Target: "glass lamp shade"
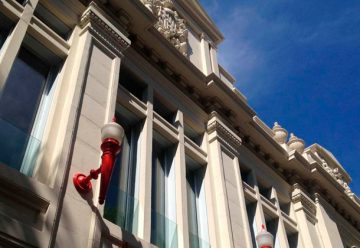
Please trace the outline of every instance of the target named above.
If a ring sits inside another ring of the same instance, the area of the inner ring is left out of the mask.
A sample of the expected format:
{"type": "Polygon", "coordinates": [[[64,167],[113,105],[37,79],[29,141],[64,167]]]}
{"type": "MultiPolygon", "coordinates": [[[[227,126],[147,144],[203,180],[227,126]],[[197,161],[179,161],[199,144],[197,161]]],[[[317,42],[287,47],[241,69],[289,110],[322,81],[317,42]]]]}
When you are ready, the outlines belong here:
{"type": "Polygon", "coordinates": [[[273,247],[273,235],[265,230],[264,226],[263,224],[262,229],[256,236],[256,241],[258,245],[259,248],[266,247],[273,247]]]}
{"type": "Polygon", "coordinates": [[[109,138],[117,140],[119,143],[119,145],[121,145],[124,135],[124,130],[122,127],[122,126],[115,122],[111,122],[104,125],[101,130],[101,140],[104,141],[104,140],[109,138]]]}

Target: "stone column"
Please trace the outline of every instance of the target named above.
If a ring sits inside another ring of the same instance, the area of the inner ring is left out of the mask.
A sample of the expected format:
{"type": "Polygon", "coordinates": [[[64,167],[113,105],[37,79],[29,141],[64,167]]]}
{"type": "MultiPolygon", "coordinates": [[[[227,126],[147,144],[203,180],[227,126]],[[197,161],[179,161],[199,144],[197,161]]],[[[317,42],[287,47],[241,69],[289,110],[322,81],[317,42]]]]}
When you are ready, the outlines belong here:
{"type": "Polygon", "coordinates": [[[13,64],[17,56],[19,50],[21,46],[34,11],[37,4],[39,0],[31,0],[24,6],[24,10],[14,28],[4,44],[3,45],[2,51],[0,54],[0,93],[1,93],[5,85],[6,80],[9,74],[13,64]]]}
{"type": "Polygon", "coordinates": [[[318,232],[316,228],[316,225],[318,221],[316,217],[316,205],[314,201],[308,196],[299,184],[295,183],[293,186],[292,197],[293,207],[294,205],[295,216],[298,224],[299,234],[299,241],[303,242],[303,247],[312,248],[319,248],[323,247],[320,241],[318,232]]]}
{"type": "MultiPolygon", "coordinates": [[[[241,215],[240,211],[236,216],[231,216],[230,209],[235,210],[240,206],[240,201],[236,192],[236,187],[237,181],[234,169],[236,160],[234,155],[225,155],[223,150],[229,149],[236,153],[236,149],[241,143],[241,139],[229,129],[226,126],[214,111],[207,125],[208,144],[208,168],[210,176],[212,191],[211,197],[213,206],[210,213],[214,219],[216,230],[215,229],[216,240],[211,239],[212,246],[217,247],[234,247],[234,234],[243,236],[242,232],[244,228],[239,222],[241,223],[241,215]],[[230,191],[234,192],[235,187],[235,195],[231,195],[231,200],[235,202],[230,207],[229,193],[230,191]],[[231,217],[235,218],[233,224],[231,219],[231,217]],[[224,166],[230,167],[225,171],[224,166]],[[235,227],[239,227],[238,230],[233,230],[235,227]],[[240,220],[235,220],[236,218],[240,218],[240,220]],[[240,230],[240,234],[236,233],[240,230]],[[229,184],[235,184],[235,186],[229,184]]],[[[212,232],[212,227],[208,229],[212,232]]],[[[242,244],[236,243],[237,246],[242,244]]]]}
{"type": "Polygon", "coordinates": [[[213,44],[210,44],[210,57],[211,61],[212,71],[213,72],[218,76],[220,76],[219,70],[219,66],[217,56],[217,50],[213,44]]]}
{"type": "Polygon", "coordinates": [[[140,169],[139,184],[139,193],[138,197],[139,205],[138,228],[138,237],[150,243],[151,239],[151,198],[152,176],[152,155],[153,133],[153,88],[149,86],[147,92],[147,112],[145,121],[143,129],[141,133],[140,162],[139,171],[140,169]]]}
{"type": "Polygon", "coordinates": [[[55,247],[99,247],[102,233],[107,231],[103,218],[103,205],[98,205],[98,199],[100,180],[92,181],[93,188],[92,192],[86,195],[80,195],[73,186],[72,177],[76,172],[87,174],[91,169],[99,168],[101,151],[99,147],[101,143],[100,134],[102,125],[112,119],[115,109],[122,51],[128,47],[130,42],[121,32],[112,25],[108,17],[95,4],[91,4],[82,16],[79,26],[81,30],[76,31],[78,42],[76,46],[79,61],[74,60],[69,73],[69,80],[74,80],[67,86],[73,89],[74,94],[63,97],[72,96],[68,121],[74,125],[69,125],[65,135],[65,141],[70,143],[70,161],[61,166],[70,166],[69,176],[62,179],[57,180],[55,184],[62,183],[61,188],[66,188],[66,192],[62,201],[61,212],[58,216],[58,227],[56,239],[54,243],[55,247]]]}
{"type": "Polygon", "coordinates": [[[330,248],[342,247],[343,245],[337,225],[335,221],[331,216],[335,216],[337,214],[330,204],[323,199],[320,194],[316,193],[315,192],[316,212],[316,216],[318,220],[317,226],[322,240],[325,247],[330,248]]]}
{"type": "Polygon", "coordinates": [[[240,222],[242,227],[242,233],[244,236],[240,239],[244,240],[240,243],[245,247],[252,247],[256,244],[252,244],[251,234],[250,229],[251,228],[249,224],[247,211],[246,206],[246,202],[245,197],[241,175],[239,161],[238,157],[235,158],[234,174],[238,183],[237,194],[239,198],[239,214],[238,218],[239,218],[238,222],[240,222]]]}
{"type": "Polygon", "coordinates": [[[209,43],[206,39],[205,35],[203,34],[202,34],[200,43],[202,56],[201,55],[202,61],[202,70],[203,72],[206,76],[212,73],[212,68],[210,56],[210,50],[209,43]]]}
{"type": "Polygon", "coordinates": [[[186,169],[184,139],[184,127],[183,114],[181,111],[177,111],[176,122],[179,133],[179,143],[176,151],[175,158],[175,164],[176,186],[176,208],[177,216],[178,238],[178,247],[182,247],[186,248],[189,247],[189,236],[188,213],[187,209],[188,207],[187,200],[186,173],[186,169]]]}
{"type": "Polygon", "coordinates": [[[276,199],[275,204],[277,208],[277,213],[279,217],[278,224],[278,231],[277,231],[279,239],[280,247],[285,248],[289,248],[289,243],[287,237],[286,230],[284,224],[283,218],[281,212],[280,206],[276,190],[273,187],[272,192],[272,197],[276,199]]]}
{"type": "Polygon", "coordinates": [[[256,229],[254,229],[254,234],[256,238],[257,233],[261,230],[263,223],[266,227],[266,222],[265,218],[261,201],[261,195],[259,189],[258,183],[255,170],[251,174],[253,182],[254,182],[254,187],[256,194],[256,204],[255,217],[256,229]]]}

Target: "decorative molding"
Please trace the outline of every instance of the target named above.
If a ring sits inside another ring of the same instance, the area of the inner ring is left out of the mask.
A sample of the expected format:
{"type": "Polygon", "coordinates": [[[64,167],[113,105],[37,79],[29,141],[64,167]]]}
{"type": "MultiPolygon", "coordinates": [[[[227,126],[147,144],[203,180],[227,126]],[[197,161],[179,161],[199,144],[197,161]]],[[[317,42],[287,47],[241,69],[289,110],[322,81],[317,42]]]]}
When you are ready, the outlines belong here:
{"type": "Polygon", "coordinates": [[[231,147],[235,148],[236,150],[239,149],[242,144],[242,141],[240,137],[239,137],[223,124],[219,119],[216,112],[212,112],[214,113],[211,113],[210,120],[207,126],[207,130],[208,134],[210,134],[216,131],[219,137],[220,136],[221,137],[223,142],[224,142],[231,147]]]}
{"type": "Polygon", "coordinates": [[[89,7],[83,14],[80,19],[79,26],[83,29],[87,27],[93,35],[94,35],[104,43],[106,44],[116,52],[121,55],[123,51],[129,47],[131,43],[129,39],[124,36],[121,32],[114,27],[109,26],[112,25],[106,21],[105,17],[101,14],[96,5],[92,3],[89,7]]]}
{"type": "MultiPolygon", "coordinates": [[[[9,180],[4,177],[0,177],[0,197],[12,201],[14,206],[16,204],[21,204],[21,205],[33,210],[37,211],[42,214],[46,214],[47,211],[50,205],[50,201],[46,199],[34,192],[27,188],[22,187],[21,185],[12,180],[9,180]],[[16,194],[13,193],[16,192],[16,194]]],[[[0,166],[4,166],[4,165],[0,163],[0,166]]]]}
{"type": "Polygon", "coordinates": [[[317,147],[319,146],[314,144],[312,148],[307,150],[306,152],[310,158],[317,162],[323,170],[327,172],[339,185],[341,185],[344,190],[344,192],[348,197],[354,201],[356,201],[355,196],[347,182],[343,174],[339,168],[337,167],[334,168],[330,166],[326,159],[323,155],[321,150],[321,147],[317,147]]]}
{"type": "Polygon", "coordinates": [[[293,184],[292,201],[294,204],[299,203],[301,204],[301,207],[296,209],[295,211],[304,210],[309,220],[314,223],[315,221],[316,223],[316,205],[304,192],[304,191],[301,186],[297,183],[293,184]]]}
{"type": "MultiPolygon", "coordinates": [[[[170,81],[203,109],[210,116],[207,129],[210,134],[216,130],[220,133],[219,129],[221,129],[221,124],[211,121],[211,118],[215,116],[220,116],[220,113],[224,113],[223,105],[218,98],[205,96],[203,92],[192,86],[187,82],[188,80],[169,64],[140,38],[135,34],[131,34],[132,45],[137,52],[146,60],[156,68],[170,81]],[[217,112],[216,115],[210,113],[212,110],[217,112]]],[[[220,140],[224,143],[231,147],[239,147],[241,144],[251,151],[261,160],[271,168],[281,177],[291,185],[296,182],[303,182],[302,178],[297,174],[295,169],[290,171],[284,167],[282,163],[273,158],[272,155],[265,152],[262,147],[255,143],[252,137],[245,135],[247,133],[236,123],[230,120],[231,124],[227,126],[234,128],[234,134],[239,141],[235,141],[235,145],[231,145],[226,137],[226,132],[220,140]]],[[[298,153],[294,153],[293,157],[304,162],[308,160],[298,153]]],[[[310,170],[310,166],[309,162],[309,167],[305,167],[310,170]]],[[[227,118],[225,115],[223,118],[227,118]]]]}
{"type": "Polygon", "coordinates": [[[188,30],[186,25],[186,21],[180,17],[174,6],[173,0],[141,0],[144,5],[157,17],[158,21],[155,25],[155,28],[168,40],[185,56],[188,56],[188,30]]]}

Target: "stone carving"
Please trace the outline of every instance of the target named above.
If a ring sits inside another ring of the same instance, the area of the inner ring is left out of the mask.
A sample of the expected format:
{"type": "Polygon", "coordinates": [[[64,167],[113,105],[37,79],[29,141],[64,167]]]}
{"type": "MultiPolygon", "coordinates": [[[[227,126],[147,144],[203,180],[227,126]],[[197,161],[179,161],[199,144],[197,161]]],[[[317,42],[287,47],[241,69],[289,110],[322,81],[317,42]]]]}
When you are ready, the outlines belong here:
{"type": "Polygon", "coordinates": [[[295,204],[297,203],[301,203],[302,207],[300,208],[296,208],[295,211],[302,210],[304,210],[307,215],[308,219],[314,223],[316,222],[316,206],[312,199],[308,196],[306,194],[304,189],[297,183],[296,182],[293,186],[293,190],[291,198],[292,198],[292,202],[295,204]]]}
{"type": "MultiPolygon", "coordinates": [[[[208,134],[210,134],[215,131],[224,139],[221,140],[231,147],[234,147],[236,150],[239,149],[242,144],[242,141],[240,137],[239,137],[235,134],[231,132],[220,122],[216,119],[212,120],[214,121],[209,122],[207,126],[207,130],[208,134]]],[[[214,115],[216,112],[211,113],[214,115]]]]}
{"type": "Polygon", "coordinates": [[[317,154],[320,158],[322,162],[322,166],[325,170],[330,175],[344,188],[344,192],[352,199],[354,198],[354,194],[347,183],[344,179],[342,174],[340,173],[338,168],[331,168],[323,158],[317,154]]]}
{"type": "Polygon", "coordinates": [[[288,132],[277,123],[279,122],[275,122],[273,127],[272,129],[275,135],[273,138],[280,144],[285,144],[288,134],[288,132]]]}
{"type": "Polygon", "coordinates": [[[304,152],[305,146],[304,140],[301,139],[297,137],[292,133],[290,134],[290,138],[287,144],[290,150],[295,150],[299,152],[301,155],[304,152]]]}
{"type": "Polygon", "coordinates": [[[158,22],[155,24],[155,28],[167,39],[185,56],[189,55],[188,54],[188,31],[185,20],[180,17],[175,9],[174,5],[173,0],[142,0],[142,3],[158,18],[158,22]]]}
{"type": "Polygon", "coordinates": [[[130,41],[126,37],[121,35],[120,32],[115,30],[106,23],[103,18],[96,9],[96,5],[90,5],[90,7],[85,11],[81,17],[79,24],[81,28],[88,28],[90,32],[107,45],[119,54],[119,56],[122,56],[122,52],[127,49],[130,45],[130,41]]]}

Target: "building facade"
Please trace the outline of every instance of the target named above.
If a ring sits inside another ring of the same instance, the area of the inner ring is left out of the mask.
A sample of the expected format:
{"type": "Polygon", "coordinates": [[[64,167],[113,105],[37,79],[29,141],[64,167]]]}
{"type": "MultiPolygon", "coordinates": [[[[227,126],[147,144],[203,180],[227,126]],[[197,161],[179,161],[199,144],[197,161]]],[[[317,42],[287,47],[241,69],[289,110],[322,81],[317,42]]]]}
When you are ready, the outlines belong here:
{"type": "Polygon", "coordinates": [[[332,154],[318,143],[306,147],[303,140],[289,133],[277,123],[271,128],[264,124],[234,85],[235,79],[217,63],[217,46],[224,38],[197,0],[101,0],[97,1],[57,0],[0,0],[0,247],[162,247],[197,248],[256,247],[255,237],[263,223],[274,236],[274,248],[360,247],[360,199],[348,188],[351,178],[332,154]],[[100,130],[114,115],[125,131],[121,153],[118,157],[104,205],[98,204],[99,180],[93,181],[93,190],[88,194],[80,194],[73,185],[73,175],[78,172],[87,173],[101,164],[100,130]]]}

